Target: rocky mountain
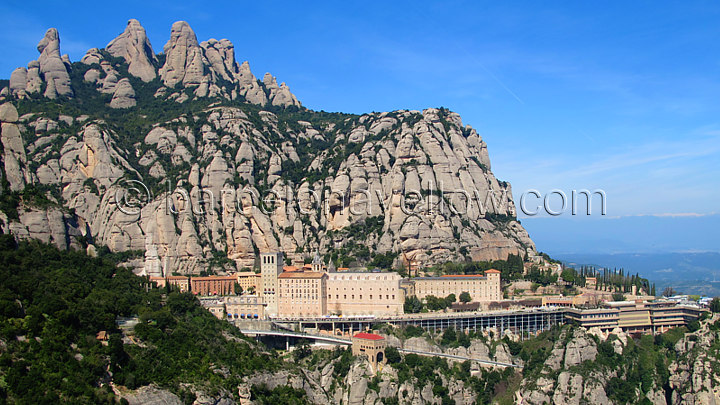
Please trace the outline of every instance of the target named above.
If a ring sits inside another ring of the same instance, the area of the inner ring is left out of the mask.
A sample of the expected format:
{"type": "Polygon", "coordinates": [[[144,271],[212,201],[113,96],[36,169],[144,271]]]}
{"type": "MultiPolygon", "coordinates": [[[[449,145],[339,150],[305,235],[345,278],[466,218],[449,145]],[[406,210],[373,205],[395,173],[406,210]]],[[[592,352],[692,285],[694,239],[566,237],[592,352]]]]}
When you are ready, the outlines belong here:
{"type": "Polygon", "coordinates": [[[525,368],[524,378],[515,394],[517,403],[530,404],[558,403],[567,404],[591,403],[596,404],[636,403],[657,404],[717,404],[720,400],[719,381],[715,371],[720,365],[717,355],[720,319],[716,314],[711,320],[703,321],[688,333],[684,333],[684,328],[656,336],[646,335],[628,335],[618,330],[607,334],[582,329],[564,330],[546,351],[548,355],[543,364],[539,364],[533,372],[525,368]]]}
{"type": "Polygon", "coordinates": [[[162,53],[156,55],[140,22],[130,19],[125,31],[103,48],[91,48],[78,63],[61,54],[58,30],[50,29],[38,45],[39,59],[15,70],[1,92],[3,194],[0,203],[2,228],[22,238],[38,238],[64,248],[84,248],[92,252],[104,245],[114,252],[127,252],[133,266],[149,274],[194,273],[210,269],[231,270],[253,266],[258,252],[280,250],[291,260],[301,261],[317,250],[338,265],[406,266],[412,263],[431,264],[455,259],[491,260],[534,251],[534,244],[516,218],[510,185],[494,178],[485,142],[475,129],[463,124],[459,115],[443,108],[358,115],[312,111],[304,108],[286,84],[267,73],[258,81],[247,62],[237,63],[233,44],[227,39],[199,41],[187,22],[175,22],[162,53]]]}
{"type": "MultiPolygon", "coordinates": [[[[238,403],[245,404],[257,403],[258,387],[265,391],[279,390],[289,387],[312,403],[372,404],[377,405],[390,403],[435,404],[445,403],[468,404],[478,403],[509,404],[653,404],[658,405],[691,404],[717,404],[720,400],[719,381],[717,377],[720,317],[700,322],[696,330],[676,329],[660,335],[630,335],[618,330],[608,334],[567,326],[549,331],[525,341],[509,334],[500,340],[476,335],[470,338],[458,331],[466,340],[461,345],[456,341],[444,342],[445,334],[398,339],[392,332],[387,336],[389,346],[411,348],[518,364],[519,369],[486,368],[470,362],[455,362],[437,358],[389,354],[387,363],[376,374],[363,357],[352,358],[340,351],[327,352],[318,349],[309,357],[297,361],[298,355],[287,369],[263,372],[244,377],[237,387],[238,403]]],[[[144,387],[139,390],[123,394],[133,403],[143,403],[154,398],[163,398],[170,403],[182,403],[178,397],[167,391],[152,387],[144,387]]],[[[212,399],[230,401],[231,392],[212,399]]],[[[197,392],[197,398],[208,395],[197,392]]]]}

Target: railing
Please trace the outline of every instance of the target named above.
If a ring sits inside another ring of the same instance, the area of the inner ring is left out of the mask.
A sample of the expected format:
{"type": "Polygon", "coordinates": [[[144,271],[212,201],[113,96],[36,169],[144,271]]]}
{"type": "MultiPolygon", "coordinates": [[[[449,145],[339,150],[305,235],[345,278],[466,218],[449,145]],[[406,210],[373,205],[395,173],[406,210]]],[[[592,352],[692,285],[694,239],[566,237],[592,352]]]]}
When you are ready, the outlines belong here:
{"type": "MultiPolygon", "coordinates": [[[[311,334],[302,332],[268,331],[269,330],[241,330],[242,334],[251,335],[276,336],[292,337],[328,341],[342,344],[351,345],[351,340],[344,339],[337,337],[311,334]]],[[[410,349],[396,348],[400,353],[439,357],[465,361],[467,360],[495,366],[504,367],[523,368],[521,366],[510,363],[498,362],[490,360],[478,359],[470,357],[456,355],[438,352],[428,352],[410,349]]]]}

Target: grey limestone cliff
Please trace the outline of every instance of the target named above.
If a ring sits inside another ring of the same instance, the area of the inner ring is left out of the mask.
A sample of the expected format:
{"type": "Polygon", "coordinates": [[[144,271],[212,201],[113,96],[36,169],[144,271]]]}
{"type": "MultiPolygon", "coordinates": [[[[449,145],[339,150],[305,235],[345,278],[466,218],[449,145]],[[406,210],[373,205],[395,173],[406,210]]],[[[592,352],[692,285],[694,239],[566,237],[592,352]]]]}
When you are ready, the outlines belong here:
{"type": "MultiPolygon", "coordinates": [[[[358,264],[367,264],[377,255],[387,255],[397,266],[413,262],[432,263],[469,258],[477,260],[501,259],[534,250],[533,242],[517,220],[510,185],[494,178],[486,143],[474,128],[464,125],[459,115],[445,109],[407,110],[359,115],[319,113],[304,109],[289,87],[268,73],[258,81],[246,62],[238,64],[233,44],[227,39],[199,42],[187,22],[174,23],[163,54],[155,55],[140,22],[130,19],[125,30],[104,49],[91,48],[80,62],[68,65],[60,60],[58,32],[50,29],[41,43],[41,58],[35,64],[39,73],[14,72],[4,96],[2,133],[4,174],[10,191],[38,190],[63,217],[63,222],[41,230],[28,224],[25,216],[6,212],[3,228],[20,230],[23,237],[49,233],[51,228],[65,226],[65,235],[82,234],[82,244],[107,245],[112,251],[145,250],[149,245],[158,253],[147,266],[161,266],[163,274],[200,272],[211,265],[227,271],[253,265],[258,252],[278,250],[297,261],[318,250],[336,260],[358,259],[358,264]],[[64,99],[64,114],[43,110],[44,99],[29,99],[29,94],[44,87],[48,98],[73,95],[73,87],[82,90],[82,100],[64,99]],[[19,114],[17,100],[24,100],[19,114]],[[194,103],[182,109],[178,103],[194,103]]],[[[38,205],[23,199],[20,209],[24,212],[39,211],[38,205]]],[[[70,235],[66,246],[77,244],[70,235]]]]}

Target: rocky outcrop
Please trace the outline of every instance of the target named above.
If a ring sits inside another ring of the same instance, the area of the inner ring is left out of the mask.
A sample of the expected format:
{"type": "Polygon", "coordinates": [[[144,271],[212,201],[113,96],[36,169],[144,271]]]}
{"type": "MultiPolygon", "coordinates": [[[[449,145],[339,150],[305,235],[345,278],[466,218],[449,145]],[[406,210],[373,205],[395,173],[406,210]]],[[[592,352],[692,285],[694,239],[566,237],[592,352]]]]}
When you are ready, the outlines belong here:
{"type": "MultiPolygon", "coordinates": [[[[361,237],[377,253],[398,253],[397,266],[410,259],[429,263],[462,258],[465,254],[477,260],[505,258],[509,253],[523,254],[534,246],[523,228],[513,219],[515,210],[508,185],[497,181],[489,170],[486,145],[472,128],[461,126],[459,118],[439,116],[440,111],[377,113],[357,117],[335,136],[333,153],[343,153],[348,134],[368,131],[356,152],[340,158],[309,150],[301,158],[296,148],[307,139],[328,137],[333,128],[296,123],[297,130],[280,130],[277,115],[265,111],[252,118],[238,107],[216,107],[198,112],[191,126],[184,117],[157,126],[142,136],[133,152],[116,147],[118,136],[105,121],[85,121],[73,135],[59,137],[57,131],[80,125],[80,120],[69,116],[59,122],[40,116],[28,117],[27,128],[34,128],[36,141],[25,148],[18,127],[7,129],[5,161],[11,185],[17,189],[33,181],[61,188],[65,204],[90,225],[91,237],[114,250],[145,249],[149,236],[158,256],[152,263],[162,263],[163,273],[200,271],[213,249],[225,251],[237,269],[253,265],[257,251],[279,250],[302,261],[302,251],[323,253],[361,237]],[[146,199],[131,213],[119,210],[117,198],[123,200],[126,186],[146,199]],[[165,183],[163,194],[151,195],[147,184],[120,182],[122,176],[165,183]],[[259,184],[261,180],[272,191],[275,202],[269,205],[260,202],[259,184]],[[471,202],[466,206],[449,197],[459,190],[470,190],[471,202]],[[348,231],[369,222],[380,224],[362,235],[348,231]],[[32,177],[22,170],[30,159],[41,163],[32,177]],[[313,172],[327,172],[327,177],[308,182],[304,177],[313,172]],[[483,212],[478,208],[489,197],[497,200],[483,212]],[[284,162],[293,162],[302,175],[298,176],[284,162]],[[507,218],[501,222],[487,216],[488,212],[507,218]],[[267,125],[262,131],[256,126],[259,120],[267,125]],[[63,146],[58,150],[51,147],[55,142],[63,146]]],[[[132,91],[128,79],[118,80],[110,106],[121,108],[132,106],[132,91]],[[126,86],[129,95],[121,98],[126,86]]]]}
{"type": "MultiPolygon", "coordinates": [[[[309,370],[304,369],[299,373],[290,373],[286,371],[258,374],[245,378],[238,388],[241,397],[240,404],[249,404],[250,390],[252,386],[264,386],[271,389],[281,386],[288,386],[304,391],[311,403],[319,404],[336,403],[362,405],[380,405],[395,400],[399,403],[426,404],[441,404],[441,398],[435,395],[433,389],[434,382],[430,382],[420,385],[415,377],[399,384],[398,373],[392,366],[387,364],[376,374],[371,370],[370,365],[365,358],[359,357],[354,360],[345,376],[339,382],[333,372],[336,360],[321,364],[317,367],[309,370]]],[[[458,405],[475,403],[476,393],[462,381],[445,375],[438,371],[435,375],[442,385],[447,388],[447,397],[454,400],[458,405]]]]}
{"type": "Polygon", "coordinates": [[[276,78],[267,72],[263,78],[263,82],[266,88],[269,92],[269,100],[272,105],[285,107],[290,106],[300,106],[300,104],[294,95],[290,91],[288,86],[283,82],[278,86],[276,78]]]}
{"type": "Polygon", "coordinates": [[[194,88],[194,96],[199,97],[223,97],[229,99],[240,97],[251,103],[263,105],[269,102],[277,106],[300,106],[299,102],[284,83],[279,86],[273,77],[266,75],[263,88],[252,73],[247,62],[240,65],[236,62],[233,43],[226,39],[212,39],[199,43],[194,32],[186,22],[180,21],[173,24],[170,39],[164,47],[166,58],[165,63],[158,72],[169,90],[161,93],[171,92],[169,97],[181,102],[187,100],[187,95],[173,92],[176,85],[181,84],[185,87],[190,86],[194,88]]]}
{"type": "MultiPolygon", "coordinates": [[[[128,109],[129,123],[116,114],[94,113],[77,117],[35,113],[2,123],[3,163],[11,189],[19,191],[29,184],[40,184],[89,227],[87,239],[117,251],[151,247],[155,253],[146,263],[154,273],[200,272],[219,250],[228,256],[224,271],[253,266],[258,252],[279,250],[292,260],[302,261],[309,252],[328,253],[342,246],[367,246],[371,252],[391,255],[397,267],[416,260],[428,265],[449,260],[493,260],[534,250],[534,245],[516,219],[510,186],[492,175],[486,144],[475,130],[465,125],[457,114],[441,109],[366,114],[361,116],[336,114],[306,122],[290,112],[303,107],[289,89],[268,73],[259,82],[246,63],[238,64],[233,44],[226,39],[199,42],[187,22],[174,23],[158,75],[162,82],[152,81],[156,61],[144,30],[136,20],[130,20],[124,32],[103,49],[91,48],[75,68],[84,88],[91,82],[99,93],[91,102],[108,104],[108,108],[128,109]],[[215,98],[189,113],[179,107],[176,115],[163,103],[167,100],[181,101],[215,98]],[[132,108],[141,101],[155,111],[169,112],[163,122],[144,122],[149,116],[132,108]],[[277,112],[242,107],[241,101],[270,106],[277,112]],[[155,94],[147,100],[138,100],[144,94],[155,94]],[[232,107],[224,105],[225,100],[235,100],[232,107]]],[[[42,43],[42,58],[13,73],[10,87],[16,94],[43,89],[42,67],[61,64],[56,31],[50,30],[42,43]]]]}
{"type": "Polygon", "coordinates": [[[152,385],[142,387],[134,391],[123,393],[120,396],[125,399],[129,405],[182,405],[183,401],[176,395],[166,390],[158,388],[152,385]]]}
{"type": "Polygon", "coordinates": [[[720,321],[720,316],[716,315],[711,320],[705,321],[699,330],[691,334],[686,335],[677,342],[674,348],[677,354],[677,359],[669,366],[669,386],[672,391],[671,398],[671,404],[696,404],[711,405],[720,404],[720,377],[717,372],[720,367],[720,360],[717,356],[716,348],[720,337],[716,327],[720,321]]]}
{"type": "Polygon", "coordinates": [[[1,218],[3,225],[3,232],[6,233],[10,232],[20,239],[38,239],[46,243],[52,244],[61,249],[80,248],[81,246],[75,238],[82,236],[82,230],[74,217],[64,212],[58,207],[52,207],[44,210],[29,208],[31,209],[20,209],[18,214],[19,218],[15,221],[8,221],[7,217],[1,218]]]}
{"type": "Polygon", "coordinates": [[[159,73],[165,85],[171,88],[177,84],[181,84],[185,86],[197,86],[202,83],[205,72],[203,60],[203,53],[195,34],[187,22],[183,21],[178,21],[172,25],[170,38],[162,50],[166,56],[165,64],[160,68],[159,73]]]}
{"type": "Polygon", "coordinates": [[[10,103],[0,104],[0,123],[1,127],[0,134],[4,152],[3,156],[4,172],[11,190],[15,191],[22,190],[31,180],[30,175],[26,168],[27,164],[27,160],[24,142],[21,135],[19,126],[17,125],[18,115],[16,108],[10,103]]]}
{"type": "Polygon", "coordinates": [[[144,29],[140,24],[138,20],[130,19],[124,32],[108,44],[106,49],[112,56],[124,58],[128,64],[128,72],[146,82],[153,80],[156,76],[155,65],[157,59],[144,29]]]}
{"type": "Polygon", "coordinates": [[[60,56],[60,42],[58,31],[54,28],[50,28],[38,44],[37,48],[40,53],[39,59],[29,63],[27,69],[19,68],[14,71],[11,76],[10,86],[11,92],[17,96],[22,97],[30,93],[35,93],[40,91],[43,85],[45,85],[44,97],[53,99],[59,96],[73,97],[73,92],[66,62],[69,61],[66,56],[60,56]]]}
{"type": "Polygon", "coordinates": [[[49,98],[55,98],[59,95],[64,96],[72,96],[73,93],[69,76],[66,65],[60,54],[60,41],[58,33],[55,28],[51,28],[46,33],[44,37],[38,44],[37,49],[41,54],[38,60],[40,73],[44,81],[47,86],[44,95],[49,98]]]}
{"type": "Polygon", "coordinates": [[[115,108],[127,108],[134,107],[136,104],[135,93],[133,88],[128,79],[123,78],[116,84],[112,99],[110,103],[110,107],[115,108]]]}
{"type": "Polygon", "coordinates": [[[598,352],[594,339],[582,328],[569,329],[565,328],[555,341],[551,351],[540,372],[539,376],[534,376],[525,380],[516,394],[516,403],[533,404],[553,403],[558,404],[580,404],[584,403],[601,404],[608,404],[613,403],[608,399],[605,389],[606,383],[612,376],[600,370],[583,373],[577,372],[577,367],[586,364],[591,364],[596,358],[598,352]]]}

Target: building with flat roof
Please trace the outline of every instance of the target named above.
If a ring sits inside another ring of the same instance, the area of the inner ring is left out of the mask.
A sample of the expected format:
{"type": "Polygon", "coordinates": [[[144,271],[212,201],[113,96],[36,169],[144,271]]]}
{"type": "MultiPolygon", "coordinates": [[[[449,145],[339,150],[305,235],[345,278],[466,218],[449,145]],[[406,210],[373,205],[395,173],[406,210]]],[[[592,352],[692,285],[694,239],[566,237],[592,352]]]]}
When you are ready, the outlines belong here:
{"type": "Polygon", "coordinates": [[[253,295],[247,296],[237,296],[225,297],[224,302],[226,315],[228,320],[247,319],[265,319],[265,305],[262,299],[258,296],[253,295]]]}
{"type": "Polygon", "coordinates": [[[216,295],[230,295],[235,294],[235,285],[237,282],[237,278],[233,275],[231,276],[218,276],[196,277],[190,277],[191,290],[194,294],[203,296],[216,295]]]}
{"type": "Polygon", "coordinates": [[[318,317],[326,315],[327,311],[327,301],[325,296],[325,292],[327,288],[327,274],[323,272],[303,271],[293,271],[291,272],[283,272],[278,277],[278,315],[285,317],[318,317]]]}
{"type": "Polygon", "coordinates": [[[225,319],[225,306],[222,298],[212,298],[206,297],[208,298],[202,298],[199,300],[202,306],[205,308],[218,319],[225,319]]]}
{"type": "Polygon", "coordinates": [[[690,322],[697,319],[707,310],[699,307],[682,305],[672,302],[650,302],[638,300],[634,301],[612,302],[606,303],[604,308],[586,310],[578,309],[567,309],[567,318],[586,328],[596,327],[605,332],[618,328],[629,333],[663,333],[672,328],[676,327],[685,326],[690,322]]]}
{"type": "Polygon", "coordinates": [[[262,288],[262,278],[261,274],[250,271],[242,272],[235,273],[236,279],[237,277],[237,282],[243,293],[257,293],[261,292],[262,288]]]}
{"type": "Polygon", "coordinates": [[[150,281],[155,282],[158,288],[163,288],[169,285],[181,292],[186,292],[190,290],[190,284],[188,276],[168,276],[166,277],[150,277],[150,281]]]}
{"type": "Polygon", "coordinates": [[[469,292],[472,302],[485,302],[498,301],[502,299],[502,294],[500,286],[500,271],[493,269],[485,271],[485,276],[479,275],[447,275],[436,277],[420,277],[409,279],[415,283],[415,294],[417,298],[423,299],[431,295],[437,297],[446,297],[453,293],[458,301],[462,292],[469,292]]]}
{"type": "Polygon", "coordinates": [[[327,314],[348,316],[357,315],[370,315],[381,316],[402,314],[405,295],[400,289],[401,276],[394,272],[366,272],[352,272],[328,273],[327,288],[327,314]]]}

